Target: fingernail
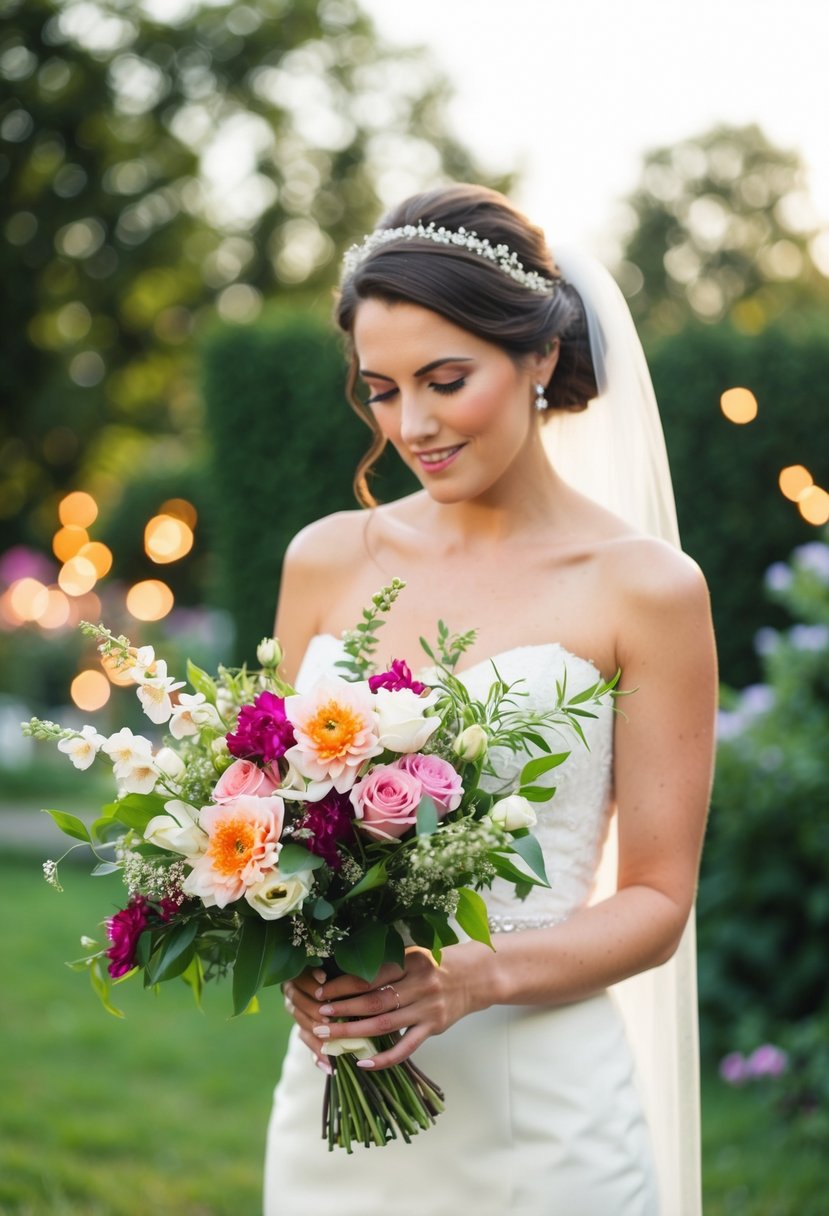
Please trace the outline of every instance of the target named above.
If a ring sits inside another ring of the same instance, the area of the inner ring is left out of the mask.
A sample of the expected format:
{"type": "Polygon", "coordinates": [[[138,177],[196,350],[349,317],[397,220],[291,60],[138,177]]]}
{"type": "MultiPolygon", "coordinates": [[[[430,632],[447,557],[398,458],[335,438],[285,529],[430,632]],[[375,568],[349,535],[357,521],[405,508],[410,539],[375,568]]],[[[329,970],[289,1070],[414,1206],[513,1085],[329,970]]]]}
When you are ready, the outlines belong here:
{"type": "Polygon", "coordinates": [[[331,1028],[327,1025],[318,1025],[313,1027],[313,1032],[316,1037],[323,1039],[329,1038],[331,1033],[331,1028]]]}
{"type": "Polygon", "coordinates": [[[328,1075],[333,1075],[333,1066],[328,1062],[317,1058],[315,1061],[316,1067],[328,1075]]]}
{"type": "Polygon", "coordinates": [[[320,1016],[330,1016],[334,1014],[333,1006],[329,1005],[324,1005],[320,1007],[319,1012],[320,1016]]]}
{"type": "Polygon", "coordinates": [[[357,1067],[366,1069],[373,1068],[375,1064],[374,1060],[370,1059],[363,1059],[361,1060],[357,1060],[356,1063],[357,1067]]]}
{"type": "Polygon", "coordinates": [[[286,998],[284,1003],[286,1011],[290,1014],[293,1014],[295,1007],[293,1003],[286,998]]]}
{"type": "Polygon", "coordinates": [[[327,976],[324,970],[318,968],[313,970],[312,974],[315,979],[320,984],[324,984],[327,978],[327,976]]]}
{"type": "Polygon", "coordinates": [[[323,986],[316,989],[314,994],[316,999],[320,1000],[323,998],[324,992],[323,986]]]}

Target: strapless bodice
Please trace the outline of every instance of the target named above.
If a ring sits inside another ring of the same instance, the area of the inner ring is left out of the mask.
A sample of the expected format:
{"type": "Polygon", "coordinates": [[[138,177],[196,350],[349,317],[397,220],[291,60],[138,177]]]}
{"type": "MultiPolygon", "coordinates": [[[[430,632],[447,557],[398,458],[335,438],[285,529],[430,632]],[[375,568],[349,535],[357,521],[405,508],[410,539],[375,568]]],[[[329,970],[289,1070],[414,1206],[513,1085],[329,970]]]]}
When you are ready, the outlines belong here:
{"type": "MultiPolygon", "coordinates": [[[[564,734],[548,735],[553,751],[571,750],[568,760],[537,783],[557,787],[554,798],[534,805],[539,819],[533,831],[542,847],[551,888],[535,887],[524,902],[516,899],[512,885],[499,879],[483,895],[489,908],[492,928],[499,931],[547,926],[561,921],[589,900],[608,824],[611,795],[613,731],[613,711],[609,699],[595,710],[597,717],[580,719],[588,747],[564,727],[564,734]]],[[[566,672],[568,693],[575,694],[601,678],[594,664],[554,642],[510,648],[469,668],[459,675],[473,697],[482,700],[497,671],[501,678],[526,695],[519,698],[520,707],[539,711],[552,708],[556,697],[556,684],[566,672]]],[[[324,633],[311,639],[297,679],[297,688],[303,692],[322,675],[331,672],[343,653],[340,639],[324,633]]],[[[528,757],[495,748],[491,756],[499,780],[490,779],[489,788],[513,787],[528,757]]]]}

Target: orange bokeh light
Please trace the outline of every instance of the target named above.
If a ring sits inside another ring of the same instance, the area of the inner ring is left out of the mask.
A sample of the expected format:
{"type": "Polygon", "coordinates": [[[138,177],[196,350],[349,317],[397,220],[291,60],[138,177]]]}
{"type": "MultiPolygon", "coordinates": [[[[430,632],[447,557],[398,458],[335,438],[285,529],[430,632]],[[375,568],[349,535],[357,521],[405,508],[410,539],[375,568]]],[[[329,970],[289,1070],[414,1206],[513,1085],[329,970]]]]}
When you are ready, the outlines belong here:
{"type": "Polygon", "coordinates": [[[49,591],[39,580],[29,577],[24,577],[12,583],[9,589],[7,602],[13,616],[18,622],[37,621],[47,611],[49,598],[49,591]]]}
{"type": "Polygon", "coordinates": [[[103,673],[89,668],[79,673],[73,680],[70,687],[70,695],[75,705],[80,709],[86,712],[93,712],[103,707],[109,699],[111,691],[109,682],[103,673]]]}
{"type": "Polygon", "coordinates": [[[803,492],[813,485],[813,477],[803,465],[788,466],[781,470],[778,481],[779,487],[784,496],[795,503],[803,492]]]}
{"type": "Polygon", "coordinates": [[[736,387],[727,390],[722,393],[720,401],[721,410],[728,420],[738,425],[743,425],[752,421],[756,418],[758,411],[758,404],[753,392],[743,387],[736,387]]]}
{"type": "Polygon", "coordinates": [[[77,597],[85,594],[91,590],[97,581],[97,573],[94,565],[86,557],[76,556],[67,561],[61,569],[58,575],[58,583],[61,589],[68,595],[77,597]]]}
{"type": "Polygon", "coordinates": [[[102,578],[109,573],[113,563],[113,556],[111,551],[103,542],[94,541],[84,545],[78,552],[78,556],[82,557],[89,561],[95,569],[98,578],[102,578]]]}
{"type": "Polygon", "coordinates": [[[821,526],[829,521],[829,493],[821,487],[813,485],[803,491],[798,498],[798,509],[802,517],[811,524],[821,526]]]}
{"type": "Polygon", "coordinates": [[[174,604],[174,597],[170,588],[160,580],[146,580],[133,585],[127,593],[126,606],[130,614],[138,620],[147,621],[160,620],[170,612],[174,604]]]}
{"type": "Polygon", "coordinates": [[[53,537],[52,546],[55,556],[62,562],[66,562],[76,556],[79,552],[90,540],[87,531],[82,527],[74,525],[66,525],[58,530],[53,537]]]}
{"type": "Polygon", "coordinates": [[[71,613],[71,603],[60,587],[52,586],[47,589],[48,601],[45,610],[38,619],[38,624],[44,629],[59,629],[68,624],[71,613]]]}
{"type": "Polygon", "coordinates": [[[94,498],[87,493],[80,491],[75,491],[64,497],[59,505],[58,512],[61,523],[66,526],[74,525],[83,528],[89,527],[95,520],[98,514],[98,507],[94,498]]]}
{"type": "Polygon", "coordinates": [[[119,667],[115,655],[102,656],[100,660],[105,673],[110,682],[117,686],[129,686],[134,684],[131,673],[133,664],[122,663],[119,667]]]}
{"type": "Polygon", "coordinates": [[[186,523],[191,530],[195,529],[198,517],[196,509],[189,501],[179,498],[174,498],[164,502],[159,509],[158,514],[171,516],[186,523]]]}
{"type": "Polygon", "coordinates": [[[166,564],[181,559],[191,550],[194,541],[193,532],[187,523],[170,515],[161,514],[152,518],[146,526],[144,536],[144,546],[148,557],[157,564],[166,564]]]}

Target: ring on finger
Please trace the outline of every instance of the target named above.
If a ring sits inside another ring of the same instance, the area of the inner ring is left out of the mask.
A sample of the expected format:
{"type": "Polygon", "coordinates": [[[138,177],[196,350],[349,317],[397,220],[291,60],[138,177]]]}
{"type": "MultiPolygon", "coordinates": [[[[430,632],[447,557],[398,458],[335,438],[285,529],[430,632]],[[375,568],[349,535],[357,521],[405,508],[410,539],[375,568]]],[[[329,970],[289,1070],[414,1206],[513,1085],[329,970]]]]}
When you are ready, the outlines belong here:
{"type": "Polygon", "coordinates": [[[399,1010],[401,1003],[400,996],[395,987],[391,984],[388,984],[381,986],[380,991],[390,991],[394,994],[396,1001],[395,1011],[399,1010]]]}

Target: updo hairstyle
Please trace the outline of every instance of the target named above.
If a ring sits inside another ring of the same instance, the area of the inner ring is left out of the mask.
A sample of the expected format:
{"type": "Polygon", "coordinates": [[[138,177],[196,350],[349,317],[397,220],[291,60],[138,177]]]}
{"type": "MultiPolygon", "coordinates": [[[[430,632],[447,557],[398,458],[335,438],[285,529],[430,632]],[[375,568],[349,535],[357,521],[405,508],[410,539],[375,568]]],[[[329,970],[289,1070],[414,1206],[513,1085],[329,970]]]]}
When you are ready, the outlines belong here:
{"type": "Polygon", "coordinates": [[[335,319],[349,341],[350,364],[347,385],[348,401],[373,432],[372,444],[356,470],[354,485],[358,500],[364,505],[376,505],[366,479],[385,445],[371,412],[358,395],[359,368],[352,340],[356,311],[360,301],[368,299],[412,303],[435,312],[467,332],[504,350],[517,363],[532,352],[544,353],[550,340],[560,340],[559,359],[545,391],[549,409],[581,410],[598,394],[583,307],[576,290],[561,280],[542,233],[500,193],[478,185],[456,184],[412,196],[384,215],[377,229],[390,229],[423,223],[456,232],[461,227],[494,245],[506,244],[527,270],[560,282],[551,295],[541,294],[510,278],[498,266],[463,246],[439,244],[420,238],[392,240],[375,248],[343,279],[335,308],[335,319]]]}

